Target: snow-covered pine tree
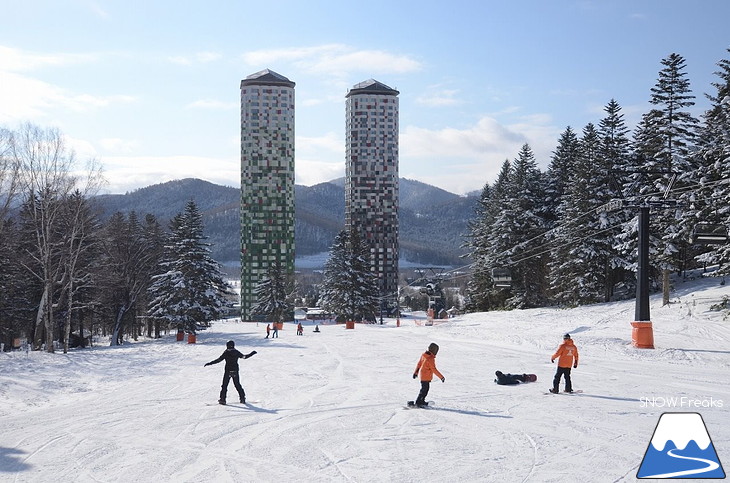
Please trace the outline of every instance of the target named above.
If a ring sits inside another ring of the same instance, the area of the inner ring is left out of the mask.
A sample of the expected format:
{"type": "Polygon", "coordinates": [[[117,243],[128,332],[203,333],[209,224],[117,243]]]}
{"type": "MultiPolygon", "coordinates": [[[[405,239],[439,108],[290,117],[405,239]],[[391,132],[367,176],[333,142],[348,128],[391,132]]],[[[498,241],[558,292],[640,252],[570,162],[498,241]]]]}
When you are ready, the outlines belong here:
{"type": "Polygon", "coordinates": [[[170,224],[170,232],[165,248],[164,260],[161,264],[162,273],[153,277],[153,283],[149,290],[151,299],[148,315],[166,320],[170,325],[194,334],[198,329],[205,328],[210,321],[220,318],[231,305],[226,298],[228,287],[221,273],[219,264],[211,258],[209,246],[204,240],[202,217],[194,201],[187,202],[185,210],[174,217],[170,224]]]}
{"type": "MultiPolygon", "coordinates": [[[[144,261],[148,266],[144,273],[146,279],[145,286],[145,290],[139,295],[138,302],[138,313],[147,314],[147,308],[150,304],[149,289],[152,283],[152,278],[155,274],[163,258],[165,234],[160,224],[154,215],[147,213],[145,217],[144,223],[142,227],[142,239],[145,246],[145,254],[144,261]]],[[[153,338],[161,338],[161,320],[147,317],[146,321],[147,329],[147,337],[153,338]]]]}
{"type": "Polygon", "coordinates": [[[551,287],[554,299],[564,304],[575,305],[590,303],[602,300],[605,288],[607,260],[612,243],[605,235],[600,218],[596,216],[595,209],[604,203],[607,196],[603,191],[605,187],[601,178],[603,168],[600,161],[600,138],[593,124],[591,122],[584,128],[576,161],[573,166],[573,175],[567,183],[562,201],[558,210],[559,217],[557,230],[558,236],[552,246],[550,268],[551,287]]]}
{"type": "Polygon", "coordinates": [[[548,213],[547,219],[549,225],[545,228],[552,229],[559,216],[558,212],[567,186],[575,175],[574,171],[575,165],[580,154],[580,143],[578,137],[573,129],[569,125],[559,138],[557,146],[551,158],[550,164],[546,173],[546,181],[545,202],[548,213]]]}
{"type": "Polygon", "coordinates": [[[321,287],[319,304],[322,308],[347,320],[358,321],[363,319],[374,320],[379,298],[377,285],[365,252],[366,248],[356,233],[349,233],[344,229],[336,237],[330,252],[330,257],[325,265],[324,276],[321,287]]]}
{"type": "Polygon", "coordinates": [[[269,269],[267,276],[259,282],[255,290],[256,296],[256,302],[251,309],[251,312],[257,320],[262,317],[266,320],[279,323],[285,321],[288,316],[293,313],[294,306],[290,301],[289,293],[291,292],[289,285],[291,285],[285,278],[278,262],[275,262],[269,269]]]}
{"type": "Polygon", "coordinates": [[[494,226],[497,248],[507,247],[497,255],[502,259],[510,261],[512,283],[511,296],[507,301],[507,308],[524,308],[540,306],[545,300],[545,281],[547,256],[544,252],[545,214],[543,177],[537,166],[533,153],[529,145],[524,144],[512,165],[510,179],[503,203],[504,209],[495,221],[494,226]]]}
{"type": "MultiPolygon", "coordinates": [[[[689,196],[686,187],[697,182],[690,152],[697,138],[698,121],[687,109],[694,105],[694,99],[685,70],[685,59],[679,54],[673,53],[661,61],[663,66],[656,84],[651,90],[650,103],[657,107],[644,116],[635,143],[642,171],[655,171],[648,174],[648,180],[641,192],[646,201],[661,201],[670,185],[673,192],[668,194],[670,198],[682,202],[689,196]]],[[[660,244],[655,247],[657,255],[651,259],[662,271],[663,303],[669,304],[670,283],[669,274],[683,268],[683,258],[693,225],[681,208],[664,207],[655,212],[651,219],[653,233],[660,244]]]]}
{"type": "MultiPolygon", "coordinates": [[[[711,107],[703,114],[704,126],[699,142],[699,150],[696,156],[698,168],[698,176],[701,187],[697,198],[692,200],[697,222],[723,225],[727,228],[730,224],[730,151],[730,60],[722,59],[717,63],[719,70],[715,72],[719,79],[712,84],[717,93],[705,95],[711,102],[711,107]]],[[[708,246],[695,257],[699,262],[707,265],[719,264],[718,275],[730,275],[730,244],[708,246]]]]}
{"type": "Polygon", "coordinates": [[[505,306],[505,301],[510,295],[510,291],[495,287],[491,274],[493,269],[510,269],[509,251],[515,243],[511,237],[511,232],[500,229],[499,223],[503,213],[511,208],[507,206],[512,166],[510,160],[505,160],[496,181],[492,186],[486,185],[483,190],[475,221],[471,224],[469,238],[467,246],[471,251],[470,256],[474,262],[472,266],[472,275],[467,288],[468,306],[470,311],[488,310],[505,306]]]}
{"type": "Polygon", "coordinates": [[[494,216],[490,209],[491,200],[493,193],[492,187],[488,182],[483,188],[475,210],[474,217],[468,224],[469,232],[466,237],[465,248],[469,249],[469,256],[474,261],[472,265],[471,276],[467,283],[466,294],[466,310],[471,312],[482,311],[488,311],[490,307],[488,294],[492,284],[489,268],[486,263],[487,249],[491,224],[494,220],[494,216]]]}
{"type": "MultiPolygon", "coordinates": [[[[598,132],[601,141],[600,150],[595,176],[595,185],[599,186],[604,197],[597,200],[605,203],[615,200],[620,200],[624,198],[624,185],[628,175],[630,148],[629,130],[626,126],[620,105],[615,99],[611,99],[603,110],[607,113],[599,123],[598,132]]],[[[599,221],[599,226],[604,232],[604,238],[612,244],[607,250],[606,282],[604,296],[604,301],[610,301],[614,296],[614,292],[617,284],[621,283],[630,288],[627,292],[634,293],[635,277],[627,275],[625,268],[627,264],[616,244],[624,224],[633,217],[634,213],[625,209],[603,211],[597,214],[599,221]]],[[[632,261],[636,258],[636,252],[632,251],[632,261]]]]}

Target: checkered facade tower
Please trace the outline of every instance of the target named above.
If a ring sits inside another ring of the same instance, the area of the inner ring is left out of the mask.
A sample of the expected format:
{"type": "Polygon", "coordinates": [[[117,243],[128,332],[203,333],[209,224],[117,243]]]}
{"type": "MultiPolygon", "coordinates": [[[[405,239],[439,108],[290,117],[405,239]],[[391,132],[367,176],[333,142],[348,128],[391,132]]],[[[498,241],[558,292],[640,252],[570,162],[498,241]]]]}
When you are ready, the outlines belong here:
{"type": "Polygon", "coordinates": [[[241,320],[253,320],[258,316],[251,311],[256,301],[256,287],[262,279],[266,278],[270,267],[278,265],[283,275],[293,277],[295,253],[295,203],[294,199],[295,187],[294,139],[295,123],[295,83],[275,72],[267,69],[251,75],[241,81],[241,196],[240,215],[241,257],[241,320]]]}
{"type": "Polygon", "coordinates": [[[362,239],[369,247],[371,268],[378,278],[380,294],[383,300],[394,302],[397,294],[398,284],[398,221],[399,187],[398,164],[399,122],[399,92],[375,80],[371,79],[355,85],[346,96],[346,136],[345,217],[346,229],[358,231],[362,239]]]}

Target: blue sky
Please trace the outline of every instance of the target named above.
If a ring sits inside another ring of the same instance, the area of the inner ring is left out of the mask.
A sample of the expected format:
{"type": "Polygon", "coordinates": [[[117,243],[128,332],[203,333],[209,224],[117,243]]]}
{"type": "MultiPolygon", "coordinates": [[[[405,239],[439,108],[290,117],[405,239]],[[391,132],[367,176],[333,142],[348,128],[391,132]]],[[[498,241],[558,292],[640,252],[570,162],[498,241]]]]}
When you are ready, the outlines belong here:
{"type": "Polygon", "coordinates": [[[490,1],[372,0],[367,2],[210,0],[205,1],[0,0],[4,25],[0,32],[0,126],[14,129],[21,121],[60,128],[80,158],[97,157],[104,166],[108,192],[118,193],[173,179],[196,177],[233,187],[239,186],[239,81],[267,67],[296,82],[296,183],[308,185],[344,176],[345,94],[355,84],[372,77],[400,91],[400,175],[462,194],[494,181],[504,159],[514,159],[523,143],[531,144],[541,168],[546,169],[559,135],[569,125],[579,132],[589,122],[598,122],[609,99],[617,99],[631,128],[649,107],[650,90],[656,82],[662,59],[675,52],[685,57],[698,117],[708,105],[703,93],[712,93],[717,61],[728,57],[730,2],[724,1],[490,1]]]}

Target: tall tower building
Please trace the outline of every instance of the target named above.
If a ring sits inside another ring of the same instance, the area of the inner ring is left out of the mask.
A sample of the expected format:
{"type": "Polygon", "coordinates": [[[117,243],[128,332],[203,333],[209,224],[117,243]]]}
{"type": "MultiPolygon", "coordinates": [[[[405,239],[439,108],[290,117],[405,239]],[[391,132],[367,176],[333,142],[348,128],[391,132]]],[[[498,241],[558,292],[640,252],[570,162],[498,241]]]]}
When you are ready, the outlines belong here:
{"type": "Polygon", "coordinates": [[[345,221],[347,230],[357,230],[369,248],[371,268],[378,278],[381,298],[393,302],[397,296],[398,282],[398,217],[399,193],[398,160],[399,126],[399,92],[375,80],[371,79],[355,85],[346,96],[346,142],[345,221]]]}
{"type": "Polygon", "coordinates": [[[256,289],[260,281],[268,276],[269,269],[277,265],[284,276],[293,276],[295,253],[295,210],[294,199],[295,187],[294,142],[295,116],[295,83],[275,72],[267,69],[251,75],[241,81],[241,206],[240,210],[241,240],[241,320],[251,320],[257,316],[251,310],[256,302],[256,289]]]}

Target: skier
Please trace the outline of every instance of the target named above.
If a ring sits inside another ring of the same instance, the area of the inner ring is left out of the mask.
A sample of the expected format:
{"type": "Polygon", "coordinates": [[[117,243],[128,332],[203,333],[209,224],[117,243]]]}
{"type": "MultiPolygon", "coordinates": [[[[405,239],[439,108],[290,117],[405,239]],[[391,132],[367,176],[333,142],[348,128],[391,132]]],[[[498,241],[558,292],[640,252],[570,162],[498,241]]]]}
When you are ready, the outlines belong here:
{"type": "Polygon", "coordinates": [[[559,387],[561,376],[565,376],[565,392],[572,393],[571,368],[577,368],[579,356],[577,347],[574,344],[570,334],[566,333],[563,337],[563,342],[558,348],[551,358],[552,364],[558,357],[558,367],[553,382],[553,387],[549,392],[557,394],[559,391],[559,387]]]}
{"type": "Polygon", "coordinates": [[[273,332],[271,336],[272,340],[274,337],[278,338],[278,323],[274,322],[273,325],[273,332]]]}
{"type": "Polygon", "coordinates": [[[428,346],[428,350],[422,354],[420,359],[413,374],[414,380],[418,377],[420,371],[421,389],[417,398],[415,401],[415,405],[419,407],[424,407],[428,405],[425,399],[429,391],[431,382],[434,374],[441,379],[442,382],[445,382],[445,377],[437,370],[435,362],[435,357],[439,350],[439,345],[432,343],[428,346]]]}
{"type": "Polygon", "coordinates": [[[226,349],[220,357],[205,364],[204,367],[221,362],[225,360],[224,374],[218,403],[225,406],[226,402],[227,388],[231,378],[239,395],[241,404],[246,402],[244,390],[240,383],[239,376],[238,358],[248,359],[257,353],[255,350],[245,355],[238,351],[235,347],[235,342],[231,340],[226,343],[226,349]]]}
{"type": "Polygon", "coordinates": [[[526,374],[505,374],[500,371],[495,372],[496,377],[495,382],[499,385],[514,385],[522,383],[529,382],[528,375],[526,374]]]}
{"type": "Polygon", "coordinates": [[[298,323],[297,328],[297,335],[303,335],[303,327],[301,323],[298,323]]]}
{"type": "Polygon", "coordinates": [[[268,339],[270,334],[270,330],[271,330],[270,324],[267,324],[266,329],[266,337],[264,337],[268,339]]]}

